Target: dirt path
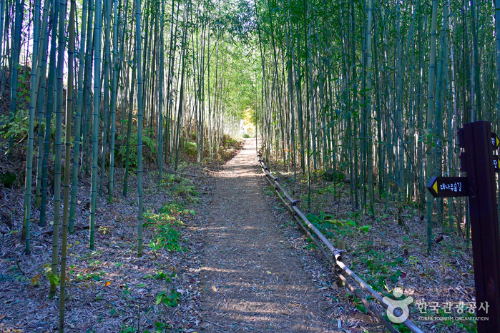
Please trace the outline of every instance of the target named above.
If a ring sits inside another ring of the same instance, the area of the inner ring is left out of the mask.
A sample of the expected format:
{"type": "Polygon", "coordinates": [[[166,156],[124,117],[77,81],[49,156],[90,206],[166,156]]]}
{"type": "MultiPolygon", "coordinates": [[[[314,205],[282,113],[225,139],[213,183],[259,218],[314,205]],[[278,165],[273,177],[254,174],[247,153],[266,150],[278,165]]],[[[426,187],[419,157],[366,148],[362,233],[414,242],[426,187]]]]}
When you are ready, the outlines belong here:
{"type": "Polygon", "coordinates": [[[267,184],[259,170],[256,158],[254,139],[247,139],[243,150],[225,166],[218,179],[210,212],[201,230],[205,236],[205,246],[201,270],[203,327],[205,332],[238,332],[245,331],[266,332],[270,331],[285,332],[333,332],[335,320],[326,314],[330,311],[327,303],[323,301],[320,291],[313,283],[309,274],[305,271],[300,259],[288,243],[278,227],[276,219],[263,196],[263,185],[267,184]]]}

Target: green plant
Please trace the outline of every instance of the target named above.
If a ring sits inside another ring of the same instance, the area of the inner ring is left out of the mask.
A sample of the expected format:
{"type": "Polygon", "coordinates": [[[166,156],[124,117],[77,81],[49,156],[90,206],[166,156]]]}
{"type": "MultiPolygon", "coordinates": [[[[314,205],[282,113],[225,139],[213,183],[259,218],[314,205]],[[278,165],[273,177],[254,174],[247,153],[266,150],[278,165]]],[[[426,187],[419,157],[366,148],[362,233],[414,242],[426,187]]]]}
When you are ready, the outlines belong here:
{"type": "Polygon", "coordinates": [[[159,280],[166,280],[166,282],[170,282],[172,277],[173,277],[177,274],[173,273],[169,275],[171,276],[167,276],[167,274],[162,271],[157,270],[155,274],[149,274],[144,276],[145,279],[148,278],[159,280]]]}
{"type": "Polygon", "coordinates": [[[197,153],[197,144],[193,142],[186,142],[185,147],[185,153],[190,156],[195,156],[197,153]]]}
{"type": "Polygon", "coordinates": [[[122,327],[121,325],[120,333],[132,333],[136,332],[134,328],[127,325],[123,325],[122,327]]]}
{"type": "Polygon", "coordinates": [[[150,241],[149,247],[154,251],[157,251],[163,248],[168,250],[177,252],[183,250],[179,244],[179,240],[180,232],[172,227],[165,225],[159,225],[159,232],[155,238],[155,240],[150,241]]]}
{"type": "MultiPolygon", "coordinates": [[[[410,331],[404,324],[400,323],[398,324],[394,324],[394,326],[397,330],[398,332],[403,333],[411,333],[411,329],[410,331]]],[[[389,320],[386,314],[384,313],[383,317],[387,319],[385,320],[389,320]]]]}
{"type": "Polygon", "coordinates": [[[474,317],[472,317],[470,313],[465,312],[464,310],[463,313],[456,313],[455,316],[455,320],[454,322],[458,328],[464,329],[469,333],[476,333],[478,332],[477,327],[477,323],[474,317]],[[457,321],[457,317],[459,317],[463,318],[463,320],[457,321]]]}
{"type": "Polygon", "coordinates": [[[157,214],[156,214],[152,212],[148,212],[144,213],[144,219],[145,221],[144,226],[157,224],[162,223],[166,223],[171,222],[175,220],[175,217],[167,213],[162,210],[159,210],[161,211],[157,214]]]}
{"type": "Polygon", "coordinates": [[[176,307],[180,301],[180,293],[178,292],[174,289],[172,289],[169,293],[163,291],[158,294],[156,298],[156,305],[158,305],[162,303],[166,305],[168,307],[176,307]]]}
{"type": "Polygon", "coordinates": [[[172,182],[177,181],[179,180],[179,176],[178,178],[175,174],[168,174],[165,176],[165,180],[168,182],[172,182]]]}
{"type": "Polygon", "coordinates": [[[183,209],[184,205],[183,203],[173,202],[174,203],[169,203],[164,205],[159,211],[161,213],[173,214],[177,214],[183,209]]]}
{"type": "Polygon", "coordinates": [[[12,172],[7,172],[3,173],[0,173],[0,182],[7,188],[11,188],[14,183],[16,182],[17,178],[16,174],[12,172]]]}
{"type": "Polygon", "coordinates": [[[269,187],[264,187],[264,194],[267,196],[274,196],[275,194],[275,192],[272,186],[267,186],[269,187]]]}
{"type": "MultiPolygon", "coordinates": [[[[142,138],[143,144],[143,154],[145,162],[153,162],[156,158],[156,140],[152,138],[155,136],[151,129],[144,129],[142,138]]],[[[130,170],[135,171],[137,168],[137,130],[133,130],[131,135],[129,138],[130,142],[129,153],[129,164],[130,170]]],[[[126,151],[127,145],[125,136],[122,136],[117,139],[123,144],[119,145],[115,153],[115,162],[125,164],[126,156],[126,151]]]]}
{"type": "MultiPolygon", "coordinates": [[[[11,137],[20,142],[24,141],[28,137],[29,129],[29,110],[25,109],[21,109],[16,112],[16,114],[13,120],[10,115],[8,116],[5,115],[0,117],[0,122],[1,126],[0,131],[1,135],[5,138],[11,137]]],[[[34,126],[37,126],[36,122],[34,126]]]]}
{"type": "Polygon", "coordinates": [[[346,295],[348,299],[349,299],[355,303],[355,307],[360,311],[366,314],[368,312],[367,308],[363,305],[361,300],[356,297],[356,295],[347,293],[346,295]]]}
{"type": "Polygon", "coordinates": [[[324,179],[328,181],[333,181],[336,183],[342,182],[345,178],[345,176],[344,174],[340,172],[336,172],[336,171],[332,169],[329,169],[325,171],[320,173],[318,176],[322,176],[323,178],[324,179]]]}
{"type": "Polygon", "coordinates": [[[130,287],[129,288],[128,284],[125,284],[122,294],[122,298],[125,299],[129,296],[131,296],[130,287]]]}
{"type": "Polygon", "coordinates": [[[231,148],[231,147],[236,149],[240,146],[240,142],[226,134],[224,134],[223,137],[221,144],[222,148],[224,149],[231,148]]]}
{"type": "Polygon", "coordinates": [[[308,220],[312,223],[321,231],[327,231],[325,222],[331,221],[335,221],[336,220],[332,220],[333,216],[325,214],[324,212],[321,212],[319,216],[316,215],[312,213],[307,214],[307,216],[308,220]]]}
{"type": "Polygon", "coordinates": [[[181,184],[175,189],[175,193],[178,195],[186,197],[193,196],[198,196],[198,192],[196,190],[194,186],[190,185],[181,184]]]}
{"type": "MultiPolygon", "coordinates": [[[[334,230],[338,234],[345,236],[350,235],[354,233],[356,229],[360,232],[366,232],[370,231],[371,227],[367,225],[357,228],[356,222],[351,219],[341,219],[343,220],[333,219],[330,215],[325,215],[319,219],[325,224],[328,224],[328,227],[334,230]]],[[[320,230],[326,228],[322,226],[319,228],[320,230]]],[[[326,232],[330,235],[329,231],[326,232]]],[[[309,219],[309,214],[308,217],[309,219]]]]}
{"type": "Polygon", "coordinates": [[[78,281],[91,280],[100,281],[101,277],[105,275],[105,272],[103,271],[99,272],[91,273],[78,273],[76,277],[77,282],[78,281]]]}
{"type": "MultiPolygon", "coordinates": [[[[168,329],[172,328],[172,326],[168,324],[166,324],[159,322],[155,322],[155,326],[156,328],[154,332],[156,333],[160,333],[163,332],[168,329]]],[[[151,332],[147,330],[143,332],[145,333],[149,333],[151,332]]]]}
{"type": "Polygon", "coordinates": [[[420,260],[418,257],[414,256],[410,256],[408,259],[408,262],[412,265],[416,266],[417,263],[421,261],[420,260]]]}
{"type": "Polygon", "coordinates": [[[359,228],[358,227],[358,231],[360,231],[361,233],[361,231],[366,233],[370,231],[371,227],[370,225],[365,225],[363,226],[359,228]]]}
{"type": "Polygon", "coordinates": [[[51,264],[47,263],[44,266],[44,270],[49,281],[51,285],[51,286],[55,286],[59,285],[59,276],[55,274],[53,274],[51,268],[51,264]]]}
{"type": "MultiPolygon", "coordinates": [[[[360,274],[365,281],[372,286],[375,290],[380,292],[384,290],[390,291],[390,289],[387,285],[387,278],[395,284],[404,273],[398,268],[402,266],[404,262],[403,258],[400,257],[394,258],[384,252],[378,252],[374,250],[370,250],[366,252],[352,252],[359,259],[352,263],[352,268],[356,268],[364,272],[360,274]]],[[[389,295],[387,296],[391,297],[393,296],[389,295]]]]}
{"type": "Polygon", "coordinates": [[[89,263],[89,265],[93,267],[97,267],[101,265],[101,262],[99,260],[91,259],[89,263]]]}

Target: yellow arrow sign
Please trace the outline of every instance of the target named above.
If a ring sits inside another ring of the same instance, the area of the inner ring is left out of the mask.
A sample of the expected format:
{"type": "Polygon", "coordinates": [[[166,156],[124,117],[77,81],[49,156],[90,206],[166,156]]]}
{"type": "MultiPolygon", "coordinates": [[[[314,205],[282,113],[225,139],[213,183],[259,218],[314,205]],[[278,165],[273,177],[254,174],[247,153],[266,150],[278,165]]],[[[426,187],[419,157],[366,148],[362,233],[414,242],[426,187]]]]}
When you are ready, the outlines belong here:
{"type": "Polygon", "coordinates": [[[430,192],[432,196],[437,197],[453,197],[468,196],[469,193],[467,177],[434,177],[428,182],[427,188],[430,192]]]}
{"type": "Polygon", "coordinates": [[[495,133],[491,133],[491,142],[493,146],[494,151],[495,150],[499,148],[500,144],[500,140],[496,134],[495,133]]]}

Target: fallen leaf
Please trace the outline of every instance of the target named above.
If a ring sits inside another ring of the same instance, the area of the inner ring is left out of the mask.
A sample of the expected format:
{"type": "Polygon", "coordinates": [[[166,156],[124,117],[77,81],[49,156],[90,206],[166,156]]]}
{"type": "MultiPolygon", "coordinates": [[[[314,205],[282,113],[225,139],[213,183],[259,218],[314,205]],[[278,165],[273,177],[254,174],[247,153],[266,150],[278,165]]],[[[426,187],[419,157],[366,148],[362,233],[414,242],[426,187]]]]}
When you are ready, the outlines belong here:
{"type": "Polygon", "coordinates": [[[266,271],[266,273],[270,275],[271,273],[272,275],[271,271],[266,271]]]}
{"type": "Polygon", "coordinates": [[[31,285],[33,286],[38,283],[38,282],[41,277],[41,273],[37,274],[39,275],[34,276],[31,280],[31,285]]]}
{"type": "Polygon", "coordinates": [[[105,283],[105,287],[109,286],[111,283],[111,281],[109,281],[105,283]]]}
{"type": "Polygon", "coordinates": [[[212,290],[216,292],[217,292],[217,288],[214,286],[212,286],[212,290]]]}

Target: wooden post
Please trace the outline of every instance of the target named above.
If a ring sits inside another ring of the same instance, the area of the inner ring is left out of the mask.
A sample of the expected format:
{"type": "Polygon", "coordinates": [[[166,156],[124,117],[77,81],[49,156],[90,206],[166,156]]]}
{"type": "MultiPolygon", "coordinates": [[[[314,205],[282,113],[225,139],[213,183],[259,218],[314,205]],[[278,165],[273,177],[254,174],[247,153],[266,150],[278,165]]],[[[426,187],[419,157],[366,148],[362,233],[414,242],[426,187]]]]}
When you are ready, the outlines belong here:
{"type": "Polygon", "coordinates": [[[500,241],[496,192],[494,157],[491,136],[491,123],[484,121],[472,122],[464,125],[462,147],[465,148],[466,156],[463,161],[467,173],[470,217],[471,222],[476,300],[476,309],[477,317],[482,317],[488,320],[477,320],[478,333],[500,332],[500,241]]]}

